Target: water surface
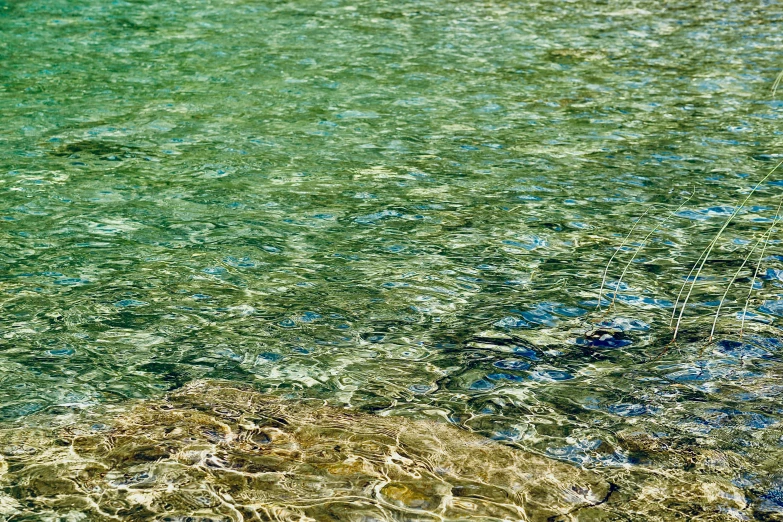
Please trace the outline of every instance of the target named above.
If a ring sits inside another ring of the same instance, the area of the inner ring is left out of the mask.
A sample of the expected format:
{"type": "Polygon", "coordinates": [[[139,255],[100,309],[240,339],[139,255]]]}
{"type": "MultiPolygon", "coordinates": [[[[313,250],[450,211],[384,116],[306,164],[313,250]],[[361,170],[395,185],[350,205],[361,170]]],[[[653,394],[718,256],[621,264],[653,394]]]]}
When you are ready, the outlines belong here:
{"type": "Polygon", "coordinates": [[[605,477],[615,485],[609,502],[568,515],[587,520],[726,520],[783,517],[783,472],[780,468],[783,373],[779,335],[783,265],[779,231],[742,266],[743,259],[772,224],[780,199],[783,170],[764,181],[718,242],[689,299],[677,345],[668,347],[672,307],[702,249],[753,187],[781,160],[781,103],[771,91],[780,67],[782,7],[776,2],[500,2],[190,1],[0,1],[0,102],[0,421],[5,427],[37,425],[161,395],[203,378],[240,382],[275,396],[317,398],[364,413],[445,422],[605,477]],[[602,297],[604,311],[596,311],[604,267],[640,215],[644,217],[610,267],[602,297]],[[718,304],[731,277],[741,269],[721,311],[715,344],[705,345],[718,304]],[[741,313],[753,285],[743,339],[739,339],[741,313]],[[642,247],[621,283],[617,282],[637,246],[642,247]]]}

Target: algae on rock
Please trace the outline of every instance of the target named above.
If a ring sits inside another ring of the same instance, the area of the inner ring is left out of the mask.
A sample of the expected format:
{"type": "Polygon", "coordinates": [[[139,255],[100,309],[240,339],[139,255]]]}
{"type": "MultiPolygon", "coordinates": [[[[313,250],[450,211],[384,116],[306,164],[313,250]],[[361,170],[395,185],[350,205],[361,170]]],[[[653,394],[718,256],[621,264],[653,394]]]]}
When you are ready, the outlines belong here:
{"type": "Polygon", "coordinates": [[[0,432],[0,449],[2,453],[0,513],[23,518],[32,514],[99,520],[178,520],[184,516],[231,520],[548,520],[603,501],[609,494],[611,485],[589,472],[533,454],[517,450],[444,423],[362,414],[307,401],[294,403],[222,383],[198,381],[162,400],[142,402],[107,415],[102,424],[77,424],[55,429],[13,429],[0,432]]]}

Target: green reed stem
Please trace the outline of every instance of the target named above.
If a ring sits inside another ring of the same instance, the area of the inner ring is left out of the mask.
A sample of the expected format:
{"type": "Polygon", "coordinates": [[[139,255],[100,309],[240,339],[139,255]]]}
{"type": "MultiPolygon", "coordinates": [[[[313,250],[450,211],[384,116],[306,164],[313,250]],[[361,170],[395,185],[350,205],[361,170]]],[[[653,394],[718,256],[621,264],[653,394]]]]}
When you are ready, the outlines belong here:
{"type": "Polygon", "coordinates": [[[768,244],[769,237],[771,236],[774,227],[780,220],[780,212],[783,205],[783,197],[778,206],[773,222],[763,237],[764,241],[760,255],[753,274],[743,310],[741,321],[740,333],[739,334],[741,339],[744,332],[744,326],[750,299],[765,251],[768,244]]]}
{"type": "Polygon", "coordinates": [[[676,215],[692,198],[694,194],[693,190],[688,197],[680,204],[678,208],[673,211],[664,219],[658,222],[658,224],[648,233],[625,266],[618,281],[612,300],[608,308],[608,311],[612,309],[615,303],[620,286],[625,275],[632,263],[640,252],[644,247],[651,236],[670,219],[676,215]]]}
{"type": "MultiPolygon", "coordinates": [[[[752,196],[757,190],[783,163],[782,160],[762,178],[754,187],[738,207],[732,213],[719,230],[708,246],[702,253],[699,259],[701,262],[692,281],[687,294],[683,302],[674,331],[672,341],[676,341],[682,319],[690,297],[700,274],[707,260],[722,234],[737,214],[741,211],[752,196]]],[[[683,287],[688,283],[687,277],[683,287]]],[[[675,303],[675,313],[677,304],[675,303]]],[[[700,262],[697,260],[696,265],[700,262]]]]}
{"type": "MultiPolygon", "coordinates": [[[[598,297],[597,309],[600,311],[603,292],[605,285],[608,271],[611,264],[615,257],[626,244],[636,228],[644,217],[655,207],[648,207],[643,213],[634,223],[631,229],[625,237],[623,241],[610,258],[604,270],[598,297]]],[[[615,289],[615,295],[617,290],[615,289]]]]}

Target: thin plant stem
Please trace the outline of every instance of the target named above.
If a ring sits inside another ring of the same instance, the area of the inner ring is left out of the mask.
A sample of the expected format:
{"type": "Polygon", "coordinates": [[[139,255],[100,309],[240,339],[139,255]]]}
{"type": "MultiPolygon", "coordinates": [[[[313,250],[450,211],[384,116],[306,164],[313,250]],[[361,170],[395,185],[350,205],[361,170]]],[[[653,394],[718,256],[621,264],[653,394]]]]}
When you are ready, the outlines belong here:
{"type": "Polygon", "coordinates": [[[604,270],[601,285],[599,291],[597,307],[600,310],[603,292],[605,285],[608,271],[612,262],[616,256],[625,245],[641,221],[654,207],[648,207],[643,213],[634,223],[631,229],[628,233],[619,247],[618,246],[610,258],[604,270]]]}
{"type": "Polygon", "coordinates": [[[626,273],[637,256],[644,247],[651,236],[670,219],[676,215],[692,198],[695,191],[691,191],[690,195],[680,204],[678,208],[673,211],[664,219],[658,222],[654,228],[648,233],[625,266],[618,281],[612,300],[608,308],[608,311],[612,309],[616,301],[619,288],[626,273]]]}
{"type": "MultiPolygon", "coordinates": [[[[700,257],[701,262],[697,271],[691,282],[688,292],[682,305],[674,331],[672,341],[675,341],[678,333],[687,304],[700,274],[708,258],[722,234],[734,218],[742,209],[756,191],[783,163],[782,160],[764,176],[754,187],[738,207],[732,213],[722,226],[700,257]]],[[[687,278],[684,285],[688,283],[687,278]]]]}
{"type": "Polygon", "coordinates": [[[765,251],[768,244],[769,237],[770,237],[774,227],[780,220],[780,212],[783,205],[783,197],[778,206],[773,222],[763,237],[764,237],[764,241],[760,255],[753,274],[743,310],[741,321],[741,325],[739,334],[741,339],[744,333],[744,326],[750,299],[765,251]]]}
{"type": "Polygon", "coordinates": [[[686,277],[685,281],[681,287],[674,304],[671,318],[670,319],[670,327],[673,327],[677,311],[677,308],[687,283],[689,281],[699,262],[704,254],[703,251],[696,263],[691,267],[691,269],[686,277]]]}
{"type": "Polygon", "coordinates": [[[774,98],[777,90],[782,80],[783,82],[783,71],[781,71],[776,78],[773,84],[772,89],[772,96],[774,100],[774,98]]]}
{"type": "Polygon", "coordinates": [[[730,289],[741,272],[749,259],[762,240],[763,234],[756,242],[751,249],[736,272],[735,272],[719,302],[713,322],[709,337],[707,343],[712,341],[721,310],[730,289]]]}

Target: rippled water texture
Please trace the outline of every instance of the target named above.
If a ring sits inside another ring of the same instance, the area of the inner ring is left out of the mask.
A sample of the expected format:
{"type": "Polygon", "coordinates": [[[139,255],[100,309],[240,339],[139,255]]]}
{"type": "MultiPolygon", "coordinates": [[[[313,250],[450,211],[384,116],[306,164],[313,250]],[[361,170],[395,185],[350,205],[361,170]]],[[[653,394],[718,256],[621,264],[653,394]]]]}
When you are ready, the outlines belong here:
{"type": "MultiPolygon", "coordinates": [[[[326,402],[378,428],[390,417],[406,417],[415,426],[453,424],[457,440],[497,439],[498,455],[512,455],[611,485],[600,504],[556,511],[578,520],[783,520],[783,366],[779,324],[783,315],[783,257],[779,227],[768,236],[783,192],[783,168],[764,179],[782,158],[781,103],[771,87],[780,69],[783,8],[778,2],[620,1],[594,2],[303,1],[0,0],[0,427],[61,458],[74,439],[39,430],[90,429],[90,419],[146,419],[142,404],[201,379],[243,383],[270,397],[326,402]],[[694,280],[675,346],[670,320],[681,285],[694,280]],[[736,213],[697,276],[688,271],[726,219],[736,213]],[[734,275],[717,323],[715,343],[706,344],[717,305],[734,275]],[[604,266],[616,250],[602,292],[604,266]],[[761,179],[758,189],[740,210],[739,205],[761,179]],[[750,291],[742,338],[740,321],[750,291]]],[[[17,474],[32,462],[6,448],[0,517],[58,508],[17,474]]],[[[460,517],[440,491],[418,506],[438,506],[442,518],[460,517]]],[[[376,503],[367,516],[417,519],[376,503]]],[[[159,427],[144,433],[133,420],[127,437],[163,437],[159,427]]],[[[121,459],[112,464],[123,474],[137,464],[121,459]]],[[[403,505],[418,494],[396,489],[403,505]]],[[[62,463],[63,477],[82,470],[62,463]]],[[[106,455],[77,453],[78,459],[103,459],[106,455]]],[[[461,470],[456,481],[480,480],[461,470]]],[[[116,481],[106,474],[96,488],[116,481]]]]}

